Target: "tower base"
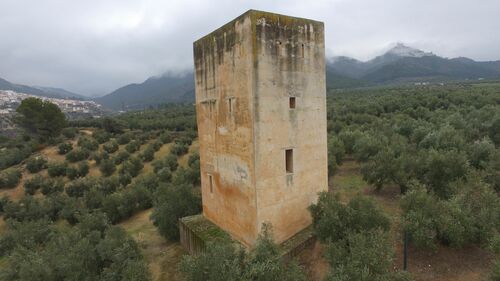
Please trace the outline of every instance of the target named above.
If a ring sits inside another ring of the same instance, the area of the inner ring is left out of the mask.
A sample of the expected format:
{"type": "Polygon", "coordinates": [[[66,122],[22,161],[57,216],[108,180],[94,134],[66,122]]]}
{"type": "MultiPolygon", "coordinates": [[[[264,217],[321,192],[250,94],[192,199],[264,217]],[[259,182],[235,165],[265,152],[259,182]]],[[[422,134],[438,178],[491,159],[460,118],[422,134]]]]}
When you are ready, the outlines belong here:
{"type": "MultiPolygon", "coordinates": [[[[182,218],[179,220],[180,242],[183,247],[192,255],[197,255],[205,251],[207,242],[221,240],[228,238],[229,234],[207,219],[201,214],[182,218]]],[[[281,244],[279,246],[282,258],[285,262],[300,254],[305,249],[313,245],[316,239],[311,225],[296,234],[281,244]]]]}

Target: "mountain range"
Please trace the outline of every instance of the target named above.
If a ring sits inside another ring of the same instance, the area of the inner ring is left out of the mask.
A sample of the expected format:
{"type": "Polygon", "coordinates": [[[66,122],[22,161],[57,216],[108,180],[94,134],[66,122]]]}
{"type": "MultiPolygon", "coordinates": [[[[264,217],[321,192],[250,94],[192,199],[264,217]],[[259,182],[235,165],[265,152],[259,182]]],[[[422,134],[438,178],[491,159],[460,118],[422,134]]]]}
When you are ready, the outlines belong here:
{"type": "Polygon", "coordinates": [[[20,84],[15,84],[8,81],[4,79],[0,78],[0,90],[9,90],[21,93],[29,94],[37,96],[53,98],[68,99],[87,100],[88,98],[82,95],[77,94],[60,88],[49,87],[33,86],[28,86],[20,84]]]}
{"type": "Polygon", "coordinates": [[[152,77],[139,84],[130,84],[120,88],[107,95],[94,100],[106,107],[117,110],[126,110],[143,109],[146,107],[166,103],[173,103],[190,102],[194,101],[194,74],[191,72],[179,75],[167,74],[157,77],[152,77]]]}
{"type": "Polygon", "coordinates": [[[478,62],[471,59],[461,57],[449,59],[403,45],[400,43],[384,54],[368,61],[364,62],[348,57],[334,57],[327,65],[329,71],[341,75],[373,84],[422,81],[472,80],[481,79],[496,79],[500,78],[500,61],[484,62],[478,62]]]}
{"type": "MultiPolygon", "coordinates": [[[[500,79],[500,61],[493,61],[481,62],[462,57],[449,59],[399,43],[383,54],[368,61],[361,61],[353,58],[342,56],[328,59],[326,65],[326,78],[327,88],[336,89],[363,87],[378,85],[395,84],[418,82],[440,82],[485,79],[500,79]]],[[[142,109],[164,103],[194,102],[194,75],[192,71],[182,74],[166,74],[148,79],[141,83],[127,85],[94,100],[107,108],[117,110],[127,110],[142,109]]],[[[35,87],[13,84],[5,80],[0,79],[0,89],[13,90],[41,96],[78,97],[83,98],[82,96],[57,88],[35,87]]]]}
{"type": "MultiPolygon", "coordinates": [[[[399,43],[383,54],[368,61],[362,61],[347,57],[334,57],[328,60],[326,66],[326,75],[327,87],[331,89],[337,89],[363,87],[388,84],[419,82],[425,81],[434,82],[486,79],[500,79],[500,61],[480,62],[463,57],[450,59],[438,56],[430,52],[425,52],[399,43]]],[[[194,85],[193,72],[180,76],[166,75],[150,78],[140,84],[131,84],[116,90],[112,93],[96,100],[105,106],[114,109],[138,109],[161,103],[178,102],[194,102],[194,85]]]]}

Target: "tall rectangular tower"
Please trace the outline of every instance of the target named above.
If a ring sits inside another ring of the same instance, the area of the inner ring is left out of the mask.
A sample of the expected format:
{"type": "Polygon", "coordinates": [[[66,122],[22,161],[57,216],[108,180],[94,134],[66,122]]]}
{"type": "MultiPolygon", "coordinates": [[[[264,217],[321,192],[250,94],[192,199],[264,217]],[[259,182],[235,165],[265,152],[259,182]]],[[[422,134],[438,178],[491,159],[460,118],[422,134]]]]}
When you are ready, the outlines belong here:
{"type": "Polygon", "coordinates": [[[327,150],[324,27],[322,22],[251,10],[194,43],[197,124],[200,146],[201,185],[204,216],[240,241],[249,246],[253,246],[263,223],[272,223],[276,243],[281,243],[309,225],[312,221],[307,207],[316,201],[318,192],[327,190],[327,150]]]}

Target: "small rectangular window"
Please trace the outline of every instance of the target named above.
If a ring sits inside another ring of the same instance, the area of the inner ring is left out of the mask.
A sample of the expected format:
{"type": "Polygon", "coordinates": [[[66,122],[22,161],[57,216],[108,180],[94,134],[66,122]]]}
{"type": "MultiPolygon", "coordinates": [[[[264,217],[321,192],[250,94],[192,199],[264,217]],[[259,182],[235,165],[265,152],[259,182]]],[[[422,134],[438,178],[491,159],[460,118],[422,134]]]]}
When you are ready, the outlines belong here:
{"type": "Polygon", "coordinates": [[[294,97],[289,97],[289,108],[292,109],[296,108],[296,98],[294,97]]]}
{"type": "Polygon", "coordinates": [[[233,112],[234,102],[234,98],[229,98],[228,101],[228,109],[229,113],[232,113],[233,112]]]}
{"type": "Polygon", "coordinates": [[[282,42],[278,40],[277,42],[276,40],[276,55],[278,56],[282,56],[282,42]]]}
{"type": "Polygon", "coordinates": [[[285,163],[286,173],[293,173],[293,151],[292,149],[288,149],[286,150],[285,151],[285,163]]]}
{"type": "Polygon", "coordinates": [[[209,187],[210,193],[213,193],[213,179],[212,175],[209,174],[208,176],[209,182],[209,187]]]}

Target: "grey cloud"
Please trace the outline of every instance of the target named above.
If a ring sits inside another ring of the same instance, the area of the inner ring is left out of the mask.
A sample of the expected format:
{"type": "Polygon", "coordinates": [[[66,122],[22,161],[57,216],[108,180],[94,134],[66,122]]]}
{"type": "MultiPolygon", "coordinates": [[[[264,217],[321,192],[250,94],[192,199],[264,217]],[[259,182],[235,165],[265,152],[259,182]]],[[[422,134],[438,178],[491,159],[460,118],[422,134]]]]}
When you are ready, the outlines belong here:
{"type": "Polygon", "coordinates": [[[107,0],[68,1],[64,0],[0,0],[0,77],[19,83],[62,87],[84,94],[104,94],[131,82],[140,82],[146,78],[166,72],[186,71],[192,67],[192,42],[249,9],[258,9],[320,20],[326,22],[327,55],[346,55],[366,60],[381,53],[394,42],[401,41],[413,46],[448,57],[465,56],[478,60],[500,60],[500,37],[496,35],[500,29],[500,2],[496,0],[471,1],[443,0],[321,0],[308,1],[288,0],[260,1],[228,0],[209,1],[197,0],[107,0]]]}

